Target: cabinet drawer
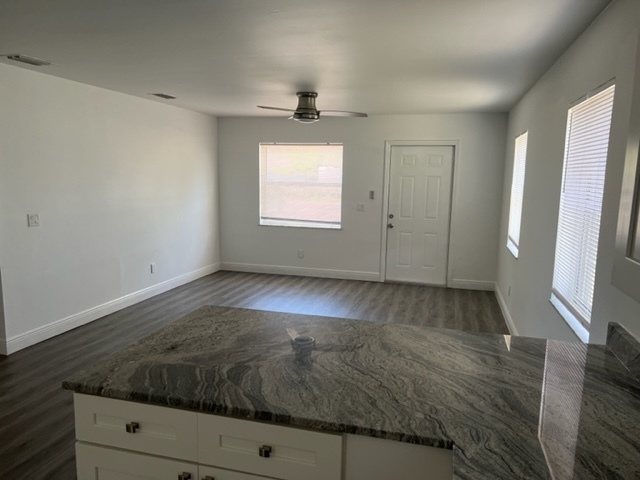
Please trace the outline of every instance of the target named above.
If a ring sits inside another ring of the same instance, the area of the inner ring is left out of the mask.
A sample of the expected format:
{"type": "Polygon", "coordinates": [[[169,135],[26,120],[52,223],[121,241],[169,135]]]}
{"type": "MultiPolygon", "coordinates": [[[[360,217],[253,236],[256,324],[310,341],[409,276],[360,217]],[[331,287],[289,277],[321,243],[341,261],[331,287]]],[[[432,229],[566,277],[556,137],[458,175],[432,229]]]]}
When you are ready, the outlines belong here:
{"type": "Polygon", "coordinates": [[[198,414],[198,442],[199,463],[221,467],[286,480],[337,480],[341,479],[342,457],[342,436],[314,432],[310,431],[212,415],[198,414]],[[270,453],[268,457],[260,455],[260,447],[270,447],[270,453]]]}
{"type": "Polygon", "coordinates": [[[78,440],[190,461],[197,461],[197,413],[180,410],[111,399],[95,396],[74,394],[76,436],[78,440]]]}
{"type": "Polygon", "coordinates": [[[180,479],[191,480],[198,480],[198,467],[194,464],[128,452],[76,442],[76,451],[77,480],[176,480],[180,479]]]}
{"type": "Polygon", "coordinates": [[[212,467],[204,466],[200,465],[198,479],[201,480],[209,480],[207,476],[216,480],[273,480],[273,479],[261,476],[250,474],[212,467]]]}

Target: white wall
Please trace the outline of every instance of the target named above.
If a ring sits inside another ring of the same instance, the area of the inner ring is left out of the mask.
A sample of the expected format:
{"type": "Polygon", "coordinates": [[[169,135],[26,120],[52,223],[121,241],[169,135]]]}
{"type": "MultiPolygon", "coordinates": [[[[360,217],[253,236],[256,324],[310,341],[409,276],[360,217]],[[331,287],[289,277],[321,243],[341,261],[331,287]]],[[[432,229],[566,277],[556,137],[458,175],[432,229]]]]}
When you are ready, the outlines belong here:
{"type": "Polygon", "coordinates": [[[616,77],[616,91],[602,217],[590,341],[594,343],[604,343],[608,321],[618,321],[640,336],[640,305],[613,287],[610,283],[618,208],[633,87],[640,79],[633,79],[638,46],[640,3],[636,0],[623,0],[614,2],[535,85],[509,114],[501,230],[499,242],[498,278],[497,285],[519,334],[531,336],[573,340],[577,338],[549,302],[551,289],[564,150],[567,109],[572,102],[612,78],[616,77]],[[515,136],[529,130],[520,252],[518,260],[505,247],[515,136]]]}
{"type": "Polygon", "coordinates": [[[212,271],[219,261],[217,202],[216,120],[208,116],[15,67],[0,64],[0,264],[4,294],[5,334],[11,352],[212,271]],[[41,226],[27,229],[26,213],[39,213],[41,226]],[[157,263],[157,274],[149,274],[150,262],[157,263]]]}
{"type": "Polygon", "coordinates": [[[386,140],[458,140],[460,144],[455,182],[455,197],[453,201],[451,258],[453,262],[453,278],[460,285],[492,288],[495,280],[497,235],[499,230],[506,123],[506,114],[444,114],[416,116],[378,116],[365,119],[326,118],[313,125],[302,125],[285,118],[221,118],[218,122],[221,218],[221,243],[223,267],[239,269],[378,280],[380,268],[384,150],[386,140]],[[344,144],[343,205],[343,230],[331,231],[259,226],[259,171],[258,146],[260,142],[340,142],[344,144]],[[365,213],[355,211],[357,202],[365,203],[365,213]],[[376,200],[368,200],[368,190],[376,190],[376,200]],[[298,248],[306,251],[303,259],[297,259],[298,248]]]}

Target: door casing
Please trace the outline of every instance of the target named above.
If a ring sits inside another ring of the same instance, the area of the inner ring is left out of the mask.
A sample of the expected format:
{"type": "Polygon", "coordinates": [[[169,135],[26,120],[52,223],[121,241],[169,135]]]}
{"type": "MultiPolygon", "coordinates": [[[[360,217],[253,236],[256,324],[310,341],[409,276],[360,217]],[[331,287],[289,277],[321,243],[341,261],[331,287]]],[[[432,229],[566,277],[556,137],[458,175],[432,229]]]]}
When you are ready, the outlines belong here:
{"type": "Polygon", "coordinates": [[[453,228],[453,219],[456,208],[456,204],[458,185],[458,177],[457,172],[460,147],[460,140],[389,140],[385,142],[385,152],[383,186],[383,200],[381,231],[380,272],[379,282],[386,282],[387,231],[390,185],[391,148],[395,146],[449,146],[453,147],[453,153],[452,186],[449,223],[449,232],[447,260],[447,276],[446,283],[447,287],[451,286],[453,267],[452,245],[455,232],[453,228]]]}

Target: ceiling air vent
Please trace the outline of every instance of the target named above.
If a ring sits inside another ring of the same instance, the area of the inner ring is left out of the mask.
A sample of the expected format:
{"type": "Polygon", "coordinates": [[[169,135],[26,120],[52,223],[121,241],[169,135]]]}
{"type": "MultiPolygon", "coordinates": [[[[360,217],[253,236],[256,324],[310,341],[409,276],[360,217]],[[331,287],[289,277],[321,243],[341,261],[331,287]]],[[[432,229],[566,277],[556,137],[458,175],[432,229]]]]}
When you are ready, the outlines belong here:
{"type": "Polygon", "coordinates": [[[150,94],[161,98],[170,100],[178,98],[176,97],[168,94],[160,93],[152,93],[150,94]]]}
{"type": "Polygon", "coordinates": [[[51,65],[51,62],[33,57],[28,56],[19,54],[8,54],[10,55],[5,55],[8,59],[27,64],[35,66],[44,66],[51,65]]]}

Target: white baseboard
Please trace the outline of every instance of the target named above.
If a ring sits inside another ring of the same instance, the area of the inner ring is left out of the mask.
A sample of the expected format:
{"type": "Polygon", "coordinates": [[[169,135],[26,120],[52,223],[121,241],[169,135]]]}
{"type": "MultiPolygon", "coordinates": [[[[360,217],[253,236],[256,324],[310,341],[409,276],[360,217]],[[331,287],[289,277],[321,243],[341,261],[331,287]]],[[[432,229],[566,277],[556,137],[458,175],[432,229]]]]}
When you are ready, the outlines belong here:
{"type": "Polygon", "coordinates": [[[495,293],[500,307],[509,331],[512,336],[518,336],[519,334],[511,316],[507,306],[504,298],[499,288],[497,282],[495,285],[495,293]]]}
{"type": "Polygon", "coordinates": [[[164,292],[220,270],[220,264],[216,263],[162,282],[72,315],[13,337],[6,339],[0,344],[0,354],[8,355],[25,348],[60,334],[88,323],[164,292]]]}
{"type": "Polygon", "coordinates": [[[495,282],[485,281],[472,280],[458,279],[451,279],[447,286],[450,288],[466,289],[471,290],[494,291],[495,286],[495,282]]]}
{"type": "Polygon", "coordinates": [[[355,280],[380,282],[380,272],[369,272],[327,269],[267,265],[225,262],[221,262],[221,270],[256,273],[313,277],[355,280]]]}

